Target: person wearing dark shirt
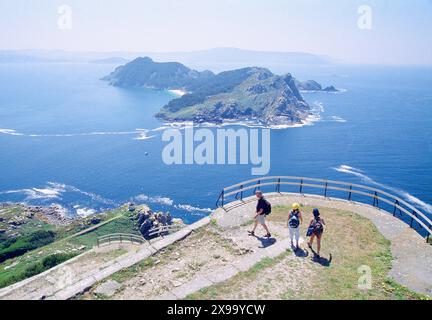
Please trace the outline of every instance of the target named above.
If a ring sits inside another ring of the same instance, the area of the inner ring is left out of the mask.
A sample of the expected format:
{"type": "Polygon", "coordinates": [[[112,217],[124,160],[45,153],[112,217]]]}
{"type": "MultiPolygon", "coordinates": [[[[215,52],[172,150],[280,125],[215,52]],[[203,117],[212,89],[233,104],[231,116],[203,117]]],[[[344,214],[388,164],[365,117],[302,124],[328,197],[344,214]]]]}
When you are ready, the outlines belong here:
{"type": "Polygon", "coordinates": [[[258,190],[256,192],[256,196],[258,200],[257,202],[256,211],[254,217],[254,226],[252,231],[248,231],[251,236],[255,236],[255,231],[259,223],[260,224],[261,224],[267,233],[267,234],[264,236],[268,238],[272,237],[267,226],[265,222],[266,215],[267,213],[266,211],[269,205],[268,205],[266,200],[264,198],[262,191],[258,190]]]}

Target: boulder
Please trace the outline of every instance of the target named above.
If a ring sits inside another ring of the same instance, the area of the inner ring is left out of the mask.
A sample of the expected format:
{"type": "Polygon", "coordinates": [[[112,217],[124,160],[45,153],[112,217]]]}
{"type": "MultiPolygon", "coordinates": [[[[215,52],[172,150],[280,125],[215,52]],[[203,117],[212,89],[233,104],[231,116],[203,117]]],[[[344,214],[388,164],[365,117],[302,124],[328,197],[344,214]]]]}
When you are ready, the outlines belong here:
{"type": "Polygon", "coordinates": [[[101,222],[101,218],[97,217],[92,217],[90,221],[91,224],[97,224],[101,222]]]}
{"type": "Polygon", "coordinates": [[[113,280],[108,280],[97,287],[94,292],[97,294],[104,295],[102,296],[110,297],[114,295],[121,287],[121,284],[113,280]]]}

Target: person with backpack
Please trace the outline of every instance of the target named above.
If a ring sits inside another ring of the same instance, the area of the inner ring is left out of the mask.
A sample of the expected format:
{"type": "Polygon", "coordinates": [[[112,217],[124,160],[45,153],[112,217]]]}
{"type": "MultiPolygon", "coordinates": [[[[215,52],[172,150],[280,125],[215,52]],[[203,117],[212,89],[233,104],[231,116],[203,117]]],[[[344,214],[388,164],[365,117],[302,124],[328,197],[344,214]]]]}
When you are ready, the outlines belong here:
{"type": "Polygon", "coordinates": [[[271,235],[267,226],[265,222],[266,216],[270,214],[271,212],[271,204],[265,199],[261,190],[257,190],[256,193],[256,197],[258,198],[255,215],[254,218],[254,226],[252,231],[248,231],[251,236],[255,236],[255,231],[259,223],[260,224],[261,224],[267,233],[265,237],[269,238],[272,236],[271,235]]]}
{"type": "Polygon", "coordinates": [[[299,246],[300,231],[299,230],[300,225],[303,221],[302,219],[302,215],[300,210],[300,206],[297,202],[292,205],[292,209],[290,212],[288,216],[288,226],[290,234],[291,242],[291,246],[294,247],[294,238],[296,239],[296,243],[295,250],[298,250],[299,246]]]}
{"type": "Polygon", "coordinates": [[[310,236],[310,240],[308,243],[309,248],[312,249],[312,245],[315,237],[317,238],[317,258],[320,258],[321,239],[324,230],[325,220],[320,217],[320,213],[318,209],[316,208],[314,209],[313,210],[313,214],[314,218],[310,221],[309,227],[307,232],[307,236],[310,236]]]}

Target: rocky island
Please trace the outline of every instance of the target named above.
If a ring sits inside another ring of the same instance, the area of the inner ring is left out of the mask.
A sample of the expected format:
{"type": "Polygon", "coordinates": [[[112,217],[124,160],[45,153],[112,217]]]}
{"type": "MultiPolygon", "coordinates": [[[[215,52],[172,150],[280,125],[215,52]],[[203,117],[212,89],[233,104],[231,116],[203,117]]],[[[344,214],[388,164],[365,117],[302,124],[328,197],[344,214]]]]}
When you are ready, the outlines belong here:
{"type": "Polygon", "coordinates": [[[172,100],[157,113],[155,117],[168,122],[180,122],[211,123],[218,124],[226,122],[243,122],[264,125],[287,125],[304,123],[312,114],[310,105],[301,96],[298,86],[299,82],[291,74],[277,75],[265,68],[251,67],[227,71],[216,74],[210,71],[196,71],[176,62],[158,63],[147,57],[136,59],[115,69],[112,73],[102,79],[115,86],[124,87],[143,87],[166,90],[181,90],[188,93],[172,100]]]}

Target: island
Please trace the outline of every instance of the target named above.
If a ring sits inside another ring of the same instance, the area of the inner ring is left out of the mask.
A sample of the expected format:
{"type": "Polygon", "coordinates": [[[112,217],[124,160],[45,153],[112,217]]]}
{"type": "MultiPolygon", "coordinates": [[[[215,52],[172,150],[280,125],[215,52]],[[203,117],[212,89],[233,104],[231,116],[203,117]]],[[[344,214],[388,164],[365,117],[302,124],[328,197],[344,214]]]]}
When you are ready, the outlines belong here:
{"type": "Polygon", "coordinates": [[[322,85],[317,82],[313,80],[309,80],[301,82],[297,80],[295,81],[296,85],[301,92],[316,92],[320,91],[327,92],[338,92],[340,91],[333,86],[328,86],[323,88],[322,85]]]}
{"type": "MultiPolygon", "coordinates": [[[[157,113],[156,117],[167,122],[186,122],[219,124],[223,123],[238,122],[268,126],[277,125],[292,125],[305,123],[312,114],[312,107],[303,99],[298,86],[302,83],[295,79],[291,74],[277,75],[265,68],[259,67],[247,67],[239,69],[226,71],[216,74],[210,71],[199,71],[193,70],[177,62],[156,62],[148,57],[140,57],[122,66],[118,67],[110,74],[102,79],[114,86],[123,87],[142,87],[166,90],[180,90],[187,93],[172,100],[157,113]]],[[[331,87],[324,89],[330,91],[331,87]]],[[[321,86],[316,83],[321,90],[321,86]]]]}

